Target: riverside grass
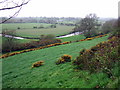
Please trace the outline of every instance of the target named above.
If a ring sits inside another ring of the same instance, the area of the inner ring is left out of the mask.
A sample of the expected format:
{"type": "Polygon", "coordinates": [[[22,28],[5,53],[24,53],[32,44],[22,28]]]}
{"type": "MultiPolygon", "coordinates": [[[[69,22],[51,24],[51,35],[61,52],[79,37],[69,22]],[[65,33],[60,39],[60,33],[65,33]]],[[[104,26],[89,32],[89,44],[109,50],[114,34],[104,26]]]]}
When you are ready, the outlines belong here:
{"type": "Polygon", "coordinates": [[[79,51],[83,49],[84,48],[88,49],[103,41],[106,41],[108,37],[109,36],[103,36],[105,37],[97,38],[92,40],[80,42],[77,42],[63,45],[52,47],[47,48],[39,50],[23,53],[6,58],[2,59],[3,66],[2,64],[3,69],[2,73],[3,81],[3,88],[93,88],[98,86],[99,85],[103,87],[108,83],[111,82],[111,79],[107,77],[107,75],[103,73],[98,73],[92,74],[91,75],[89,71],[80,71],[78,72],[74,70],[72,64],[71,66],[71,62],[65,63],[66,64],[55,65],[55,61],[58,60],[59,57],[65,54],[67,54],[71,55],[74,60],[75,58],[75,57],[79,55],[79,51]],[[31,65],[35,62],[39,61],[44,59],[45,65],[42,66],[37,68],[31,69],[31,65]]]}

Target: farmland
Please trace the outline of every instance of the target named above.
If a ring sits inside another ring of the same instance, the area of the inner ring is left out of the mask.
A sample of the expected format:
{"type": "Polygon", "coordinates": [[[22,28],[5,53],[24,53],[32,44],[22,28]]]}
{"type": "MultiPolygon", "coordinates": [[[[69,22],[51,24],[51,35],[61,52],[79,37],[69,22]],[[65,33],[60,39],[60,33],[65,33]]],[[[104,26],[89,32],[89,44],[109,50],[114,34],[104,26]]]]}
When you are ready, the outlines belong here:
{"type": "Polygon", "coordinates": [[[88,41],[78,42],[65,45],[58,46],[47,48],[41,50],[33,51],[25,53],[20,54],[3,59],[2,58],[3,64],[3,88],[92,88],[98,85],[98,84],[102,86],[102,87],[112,80],[108,78],[107,75],[101,72],[101,73],[92,74],[91,75],[89,71],[80,71],[78,72],[74,71],[73,67],[71,64],[71,62],[59,65],[56,65],[55,63],[61,55],[66,54],[68,54],[72,56],[72,60],[74,60],[76,56],[78,56],[80,50],[81,50],[84,48],[88,49],[89,48],[95,45],[100,42],[105,41],[106,41],[108,36],[105,36],[105,37],[93,39],[94,40],[88,41]],[[42,60],[46,63],[43,66],[36,68],[31,69],[31,65],[35,62],[40,60],[42,60]],[[52,50],[52,54],[51,52],[52,50]]]}
{"type": "Polygon", "coordinates": [[[83,39],[85,39],[85,37],[82,33],[81,35],[72,36],[64,38],[59,38],[63,41],[61,42],[70,41],[75,41],[83,39]]]}
{"type": "MultiPolygon", "coordinates": [[[[3,45],[2,49],[3,54],[0,58],[0,64],[2,64],[2,87],[5,88],[118,88],[118,80],[120,80],[120,76],[118,71],[119,69],[118,63],[120,58],[118,55],[119,41],[119,34],[117,34],[117,27],[112,27],[116,30],[113,32],[107,30],[112,28],[109,28],[107,29],[97,24],[95,26],[91,26],[86,21],[85,25],[79,24],[75,24],[76,20],[71,18],[47,18],[41,19],[35,18],[31,19],[31,18],[26,19],[22,18],[17,18],[2,24],[2,30],[5,30],[2,35],[8,34],[8,36],[13,35],[24,37],[31,37],[28,39],[19,39],[3,37],[2,36],[0,40],[2,45],[3,45]],[[70,31],[77,32],[82,32],[82,34],[61,38],[56,38],[54,37],[67,34],[72,32],[70,31]],[[91,29],[89,28],[94,27],[91,29]],[[6,31],[11,30],[13,31],[6,31]],[[32,19],[32,24],[31,22],[32,19]],[[2,43],[3,39],[3,44],[2,43]]],[[[91,19],[87,20],[92,22],[91,19]]],[[[86,20],[84,17],[83,21],[86,20]]]]}
{"type": "Polygon", "coordinates": [[[45,34],[43,35],[52,34],[56,36],[67,34],[72,31],[72,29],[75,27],[73,26],[58,25],[57,23],[56,28],[50,28],[50,25],[52,24],[38,23],[11,23],[9,24],[3,24],[2,26],[2,30],[16,30],[16,34],[17,36],[28,37],[40,37],[40,35],[41,35],[45,34]],[[34,28],[37,27],[41,27],[42,26],[45,28],[34,28]]]}

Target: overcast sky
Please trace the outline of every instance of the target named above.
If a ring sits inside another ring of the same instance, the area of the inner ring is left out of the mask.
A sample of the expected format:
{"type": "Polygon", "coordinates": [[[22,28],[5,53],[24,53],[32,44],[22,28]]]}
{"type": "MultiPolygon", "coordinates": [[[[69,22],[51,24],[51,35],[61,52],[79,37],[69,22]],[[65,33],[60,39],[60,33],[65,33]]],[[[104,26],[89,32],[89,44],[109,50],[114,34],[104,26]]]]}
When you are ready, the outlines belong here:
{"type": "MultiPolygon", "coordinates": [[[[88,14],[91,13],[96,13],[98,17],[113,17],[117,18],[118,16],[118,1],[120,1],[120,0],[31,0],[28,4],[24,6],[17,17],[38,17],[42,16],[51,17],[84,17],[88,14]]],[[[8,15],[8,11],[4,13],[1,15],[4,16],[8,15]]],[[[9,14],[12,14],[12,12],[9,12],[9,14]]]]}

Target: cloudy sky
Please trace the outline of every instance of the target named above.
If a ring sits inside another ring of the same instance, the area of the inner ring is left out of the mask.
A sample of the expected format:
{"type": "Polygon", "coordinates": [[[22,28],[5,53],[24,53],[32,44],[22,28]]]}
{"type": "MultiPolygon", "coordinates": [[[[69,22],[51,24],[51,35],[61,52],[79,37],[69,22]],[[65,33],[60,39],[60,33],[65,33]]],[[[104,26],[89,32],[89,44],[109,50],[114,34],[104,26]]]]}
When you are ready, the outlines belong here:
{"type": "MultiPolygon", "coordinates": [[[[120,0],[31,0],[28,4],[24,6],[17,17],[38,17],[42,16],[51,17],[85,17],[87,14],[92,13],[96,13],[98,17],[113,17],[117,18],[118,16],[118,1],[120,1],[120,0]]],[[[1,15],[4,16],[12,14],[14,12],[10,12],[7,11],[1,15]]]]}

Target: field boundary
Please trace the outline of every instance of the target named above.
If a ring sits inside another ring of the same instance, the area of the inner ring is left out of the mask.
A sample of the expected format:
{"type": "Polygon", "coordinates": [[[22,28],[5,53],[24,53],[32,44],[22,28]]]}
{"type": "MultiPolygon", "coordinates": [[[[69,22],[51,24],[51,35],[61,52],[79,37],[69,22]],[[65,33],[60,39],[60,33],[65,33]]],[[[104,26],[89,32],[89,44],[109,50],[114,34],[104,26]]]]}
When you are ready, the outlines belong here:
{"type": "Polygon", "coordinates": [[[92,40],[93,39],[102,37],[108,35],[106,34],[102,35],[101,35],[93,37],[80,40],[72,42],[70,41],[65,42],[61,43],[56,43],[44,46],[36,48],[28,49],[17,52],[14,52],[1,55],[0,58],[4,58],[15,55],[23,53],[37,50],[51,47],[61,45],[72,43],[77,42],[85,41],[92,40]]]}

